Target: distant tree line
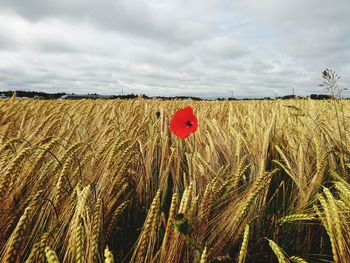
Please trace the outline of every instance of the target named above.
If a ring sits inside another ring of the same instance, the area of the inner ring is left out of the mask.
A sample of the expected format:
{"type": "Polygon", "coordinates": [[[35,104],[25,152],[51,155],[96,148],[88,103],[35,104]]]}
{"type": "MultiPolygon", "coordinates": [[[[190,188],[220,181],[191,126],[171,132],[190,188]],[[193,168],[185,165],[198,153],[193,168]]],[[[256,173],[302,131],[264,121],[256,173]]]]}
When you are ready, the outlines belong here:
{"type": "MultiPolygon", "coordinates": [[[[137,95],[133,94],[121,95],[116,95],[108,96],[108,99],[134,99],[139,98],[147,100],[148,99],[171,100],[193,100],[198,101],[205,100],[198,97],[188,96],[174,96],[176,97],[160,96],[150,97],[146,95],[137,95]]],[[[335,98],[333,96],[325,94],[311,94],[310,96],[304,97],[293,95],[288,95],[280,97],[273,98],[269,97],[259,98],[245,98],[241,99],[233,98],[218,98],[212,100],[217,100],[221,101],[226,100],[267,100],[280,99],[284,100],[291,99],[305,99],[310,98],[316,100],[323,100],[335,98]]],[[[16,97],[22,97],[42,99],[58,99],[65,95],[70,95],[66,93],[51,93],[32,91],[26,91],[16,90],[16,97]]],[[[7,97],[11,97],[14,91],[0,91],[0,93],[7,97]]],[[[94,99],[99,98],[100,95],[95,93],[96,94],[88,94],[85,98],[92,98],[88,95],[97,95],[94,99]]],[[[81,99],[85,99],[84,95],[79,95],[78,98],[81,99]]],[[[74,92],[72,95],[75,95],[74,92]]],[[[100,97],[103,98],[103,96],[100,97]]]]}
{"type": "MultiPolygon", "coordinates": [[[[19,97],[25,97],[32,98],[39,97],[47,99],[57,99],[62,97],[66,93],[50,93],[31,91],[26,91],[16,90],[16,96],[19,97]]],[[[0,91],[0,93],[5,95],[7,97],[11,97],[14,91],[0,91]]]]}

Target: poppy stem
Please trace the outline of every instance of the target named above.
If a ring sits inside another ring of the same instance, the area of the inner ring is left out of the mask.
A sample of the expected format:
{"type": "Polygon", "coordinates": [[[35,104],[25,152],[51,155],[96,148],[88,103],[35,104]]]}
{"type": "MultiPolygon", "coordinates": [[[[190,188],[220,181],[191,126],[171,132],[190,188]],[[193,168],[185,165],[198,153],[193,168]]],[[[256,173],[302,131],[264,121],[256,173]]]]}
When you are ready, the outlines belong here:
{"type": "Polygon", "coordinates": [[[196,149],[196,145],[195,134],[193,134],[193,151],[192,155],[194,155],[196,149]]]}
{"type": "Polygon", "coordinates": [[[194,160],[193,162],[195,151],[196,145],[195,134],[193,134],[193,149],[191,159],[192,170],[194,166],[194,160]]]}

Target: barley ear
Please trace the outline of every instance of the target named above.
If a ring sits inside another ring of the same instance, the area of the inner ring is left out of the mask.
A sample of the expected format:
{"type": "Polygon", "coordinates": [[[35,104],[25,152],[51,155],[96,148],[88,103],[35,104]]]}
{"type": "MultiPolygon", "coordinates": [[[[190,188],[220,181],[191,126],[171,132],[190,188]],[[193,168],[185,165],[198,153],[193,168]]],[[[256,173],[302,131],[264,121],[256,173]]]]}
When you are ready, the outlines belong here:
{"type": "Polygon", "coordinates": [[[54,250],[53,250],[48,247],[45,248],[45,252],[46,258],[48,263],[59,263],[59,260],[54,250]]]}
{"type": "Polygon", "coordinates": [[[18,256],[21,243],[21,242],[26,235],[26,233],[29,227],[32,214],[32,207],[28,206],[20,218],[18,223],[11,236],[10,239],[8,246],[5,252],[5,256],[3,262],[8,263],[16,262],[18,256]]]}
{"type": "Polygon", "coordinates": [[[92,228],[92,240],[91,249],[90,253],[91,253],[90,259],[94,262],[99,262],[99,249],[101,241],[101,237],[103,221],[103,206],[102,199],[99,198],[96,203],[94,210],[92,228]]]}
{"type": "Polygon", "coordinates": [[[109,250],[108,245],[105,249],[104,253],[105,259],[105,261],[103,262],[108,263],[114,263],[114,258],[112,252],[109,250]]]}
{"type": "Polygon", "coordinates": [[[245,258],[247,254],[247,252],[249,237],[250,228],[249,224],[247,224],[244,231],[242,244],[241,247],[239,254],[238,261],[238,263],[243,263],[245,262],[245,258]]]}
{"type": "Polygon", "coordinates": [[[290,256],[290,260],[296,263],[309,263],[307,261],[300,257],[296,256],[292,256],[291,258],[290,256]]]}
{"type": "Polygon", "coordinates": [[[201,263],[207,263],[208,261],[208,256],[207,247],[205,247],[201,255],[200,262],[201,263]]]}
{"type": "Polygon", "coordinates": [[[76,262],[79,263],[83,263],[84,261],[84,232],[82,224],[80,224],[75,230],[75,244],[76,262]]]}
{"type": "Polygon", "coordinates": [[[282,249],[273,241],[269,239],[267,239],[269,243],[270,248],[271,248],[278,260],[278,263],[288,263],[290,262],[288,258],[285,255],[282,249]]]}

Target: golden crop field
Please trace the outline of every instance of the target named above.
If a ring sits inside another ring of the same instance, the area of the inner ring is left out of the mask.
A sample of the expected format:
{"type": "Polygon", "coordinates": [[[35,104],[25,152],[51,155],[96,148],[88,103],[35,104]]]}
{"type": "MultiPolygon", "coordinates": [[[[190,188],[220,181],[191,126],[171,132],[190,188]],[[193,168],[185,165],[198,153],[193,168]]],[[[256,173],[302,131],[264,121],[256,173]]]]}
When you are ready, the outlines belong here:
{"type": "Polygon", "coordinates": [[[349,134],[350,102],[338,100],[321,101],[303,100],[196,102],[192,101],[112,100],[51,101],[14,99],[0,101],[0,262],[185,262],[338,262],[343,263],[350,262],[350,181],[349,134]],[[169,131],[169,120],[176,110],[191,105],[198,120],[198,130],[186,139],[177,138],[169,131]]]}

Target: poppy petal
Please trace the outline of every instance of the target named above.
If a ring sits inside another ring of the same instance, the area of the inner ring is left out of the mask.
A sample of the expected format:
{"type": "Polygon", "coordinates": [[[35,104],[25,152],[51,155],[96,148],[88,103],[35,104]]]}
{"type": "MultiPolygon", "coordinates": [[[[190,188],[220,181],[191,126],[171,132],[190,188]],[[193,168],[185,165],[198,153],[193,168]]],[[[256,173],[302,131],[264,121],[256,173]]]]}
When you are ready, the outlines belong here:
{"type": "Polygon", "coordinates": [[[195,115],[194,115],[192,107],[189,106],[182,109],[177,110],[173,116],[170,121],[170,129],[175,136],[182,138],[186,138],[192,133],[196,131],[198,126],[198,121],[195,115]]]}

